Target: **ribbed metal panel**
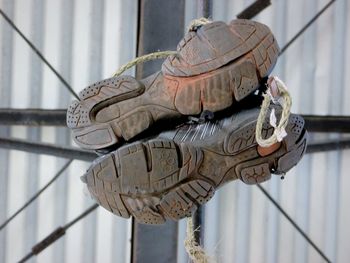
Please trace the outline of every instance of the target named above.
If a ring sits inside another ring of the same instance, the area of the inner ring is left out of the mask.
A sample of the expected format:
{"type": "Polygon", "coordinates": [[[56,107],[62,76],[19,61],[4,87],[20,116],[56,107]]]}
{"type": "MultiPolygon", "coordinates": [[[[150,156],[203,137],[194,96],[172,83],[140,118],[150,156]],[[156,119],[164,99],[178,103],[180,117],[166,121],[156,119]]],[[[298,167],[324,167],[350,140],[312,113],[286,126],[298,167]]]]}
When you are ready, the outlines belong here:
{"type": "MultiPolygon", "coordinates": [[[[42,51],[44,55],[71,85],[77,92],[92,82],[109,77],[120,66],[134,57],[136,49],[137,1],[110,1],[76,0],[51,1],[37,0],[30,1],[22,0],[1,0],[0,6],[31,41],[42,51]]],[[[75,217],[94,202],[84,193],[80,177],[88,167],[88,163],[74,161],[67,172],[34,203],[13,221],[5,230],[0,232],[0,262],[15,262],[27,253],[35,243],[42,239],[59,225],[64,224],[75,217]]],[[[9,26],[1,17],[0,22],[0,59],[0,95],[1,107],[25,108],[29,107],[44,108],[66,108],[73,99],[57,78],[40,60],[27,45],[9,26]]],[[[30,262],[129,262],[130,252],[130,220],[121,219],[113,216],[102,209],[98,210],[70,229],[65,236],[30,262]]],[[[0,221],[2,222],[17,209],[58,171],[67,160],[13,151],[0,150],[0,221]]],[[[43,141],[64,145],[71,144],[70,132],[64,128],[30,128],[17,126],[12,128],[0,127],[1,136],[11,136],[36,141],[43,141]]]]}
{"type": "MultiPolygon", "coordinates": [[[[1,0],[0,6],[45,55],[77,92],[91,82],[108,77],[121,65],[135,56],[136,44],[136,33],[137,1],[114,1],[74,0],[51,1],[1,0]]],[[[205,207],[205,249],[221,262],[324,262],[321,258],[296,231],[256,187],[234,182],[223,187],[205,207]]],[[[345,0],[339,0],[280,57],[274,73],[284,79],[294,99],[293,112],[307,114],[350,114],[350,90],[346,84],[350,82],[350,20],[347,16],[350,12],[350,4],[345,0]]],[[[348,176],[350,151],[307,155],[298,166],[289,173],[283,182],[276,177],[263,185],[291,216],[308,234],[333,262],[350,262],[350,177],[348,176]]],[[[87,167],[87,163],[74,161],[69,170],[31,206],[0,233],[0,262],[13,262],[21,258],[37,242],[58,226],[72,219],[93,202],[84,194],[79,177],[87,167]]],[[[0,18],[0,107],[28,107],[65,108],[72,98],[53,74],[6,23],[0,18]]],[[[31,262],[128,262],[130,250],[130,221],[115,217],[101,208],[70,229],[64,237],[31,262]]],[[[12,151],[0,150],[0,222],[2,222],[53,176],[67,160],[12,151]]],[[[282,46],[320,9],[326,4],[328,0],[296,1],[275,1],[255,19],[270,26],[282,46]]],[[[0,127],[0,135],[43,141],[63,145],[72,143],[67,129],[45,128],[37,129],[17,126],[12,128],[0,127]]],[[[213,5],[213,20],[229,21],[253,1],[235,0],[214,0],[213,5]]],[[[189,262],[182,245],[185,234],[185,219],[179,223],[178,262],[189,262]]],[[[186,1],[186,26],[192,18],[198,17],[197,1],[186,1]]],[[[314,139],[326,138],[321,134],[313,134],[314,139]]]]}
{"type": "MultiPolygon", "coordinates": [[[[322,262],[323,260],[317,253],[295,230],[290,224],[266,198],[257,187],[247,186],[240,182],[235,182],[227,185],[216,194],[215,198],[206,205],[205,235],[204,242],[206,250],[221,262],[322,262]]],[[[350,92],[346,85],[349,81],[350,52],[348,47],[350,38],[350,22],[347,16],[350,12],[350,6],[346,0],[338,0],[326,13],[293,44],[279,60],[273,73],[285,81],[293,97],[293,111],[297,113],[310,114],[334,114],[349,115],[350,92]]],[[[298,166],[288,173],[284,182],[275,177],[263,185],[271,194],[333,262],[350,262],[350,228],[347,223],[350,219],[350,198],[349,194],[350,180],[348,175],[350,151],[306,155],[298,166]]],[[[255,19],[268,25],[275,34],[281,47],[329,1],[298,1],[272,1],[272,5],[266,9],[255,19]]],[[[228,22],[253,1],[235,0],[215,0],[213,6],[213,19],[228,22]]],[[[189,0],[186,7],[186,24],[196,16],[197,4],[189,0]]],[[[323,139],[326,135],[314,134],[312,139],[323,139]]],[[[181,262],[188,262],[184,255],[181,262]]],[[[184,231],[184,224],[182,224],[180,231],[184,231]]]]}

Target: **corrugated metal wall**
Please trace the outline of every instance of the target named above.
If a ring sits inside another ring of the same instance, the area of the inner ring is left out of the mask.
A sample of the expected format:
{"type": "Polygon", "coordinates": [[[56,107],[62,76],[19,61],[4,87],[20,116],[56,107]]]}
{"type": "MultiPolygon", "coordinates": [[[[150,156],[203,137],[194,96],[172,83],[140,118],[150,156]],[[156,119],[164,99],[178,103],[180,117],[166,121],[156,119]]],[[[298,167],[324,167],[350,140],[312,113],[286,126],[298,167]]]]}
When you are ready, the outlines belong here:
{"type": "MultiPolygon", "coordinates": [[[[205,236],[204,244],[207,250],[222,262],[324,262],[314,249],[300,236],[290,224],[267,199],[257,187],[247,186],[240,182],[235,182],[224,187],[206,207],[205,236]]],[[[310,114],[329,114],[350,115],[350,90],[346,85],[349,81],[350,53],[350,22],[348,16],[350,12],[350,4],[345,0],[339,0],[280,57],[273,73],[285,81],[290,90],[294,100],[293,111],[297,113],[310,114]]],[[[350,198],[348,189],[350,188],[349,169],[350,151],[323,153],[306,156],[297,167],[288,174],[283,182],[276,177],[263,185],[269,192],[308,234],[333,262],[350,262],[350,228],[348,223],[350,219],[350,198]]],[[[321,8],[327,4],[328,0],[292,1],[276,0],[255,19],[270,26],[281,47],[294,36],[321,8]]],[[[229,21],[253,1],[235,0],[213,0],[213,20],[229,21]]],[[[196,4],[192,2],[187,5],[187,21],[191,20],[196,14],[196,4]]],[[[314,134],[311,139],[323,139],[326,135],[314,134]]],[[[182,262],[186,262],[185,256],[182,262]]]]}
{"type": "MultiPolygon", "coordinates": [[[[0,6],[15,22],[77,91],[94,81],[108,77],[119,66],[135,56],[137,0],[114,1],[74,0],[51,1],[39,0],[0,0],[0,6]]],[[[295,230],[257,188],[236,182],[227,185],[206,205],[205,236],[205,246],[209,253],[216,256],[220,262],[323,262],[320,257],[295,230]]],[[[350,12],[350,4],[345,0],[338,0],[298,41],[293,44],[279,60],[274,72],[284,80],[290,89],[294,100],[293,111],[299,113],[326,114],[350,114],[350,90],[346,85],[350,80],[350,48],[350,22],[347,16],[350,12]]],[[[350,201],[350,179],[348,175],[350,151],[307,155],[300,164],[287,175],[283,182],[276,178],[263,185],[271,194],[334,262],[350,262],[350,201]]],[[[32,245],[60,225],[65,223],[80,213],[93,202],[83,193],[79,177],[87,167],[87,163],[74,161],[68,172],[21,215],[0,233],[0,262],[14,262],[28,252],[32,245]]],[[[49,108],[66,108],[72,97],[52,73],[6,23],[0,18],[0,106],[22,108],[30,107],[49,108]]],[[[63,238],[31,262],[128,262],[129,256],[130,221],[115,217],[101,209],[70,229],[63,238]]],[[[0,223],[6,219],[59,170],[66,160],[11,151],[0,150],[0,223]]],[[[290,1],[276,0],[255,19],[270,26],[282,46],[320,9],[326,4],[328,0],[290,1]]],[[[69,131],[63,129],[16,127],[0,127],[0,135],[37,140],[65,145],[71,143],[69,131]]],[[[236,0],[213,0],[213,20],[229,21],[252,1],[236,0]]],[[[188,262],[183,247],[185,224],[185,219],[180,224],[178,258],[179,262],[188,262]]],[[[186,24],[197,15],[197,2],[188,0],[186,4],[186,24]]],[[[326,138],[323,134],[314,134],[313,139],[326,138]]]]}
{"type": "MultiPolygon", "coordinates": [[[[136,48],[136,33],[137,1],[104,1],[68,0],[56,1],[34,0],[1,0],[0,4],[2,9],[13,19],[16,24],[72,86],[77,92],[90,83],[110,76],[120,66],[134,57],[136,48]]],[[[79,178],[87,167],[87,163],[74,161],[67,172],[34,203],[8,226],[5,231],[0,231],[0,262],[15,262],[30,251],[31,247],[58,226],[64,224],[78,215],[93,203],[83,192],[83,188],[79,178]]],[[[1,107],[25,108],[29,107],[42,108],[67,108],[72,98],[55,76],[39,59],[28,46],[9,26],[1,17],[0,22],[0,43],[1,47],[0,76],[1,107]]],[[[98,210],[70,229],[67,235],[41,254],[34,262],[128,262],[129,252],[130,220],[121,219],[113,216],[102,209],[98,210]]],[[[58,171],[67,160],[12,151],[0,150],[0,221],[2,222],[17,209],[58,171]]],[[[9,136],[66,145],[71,143],[70,132],[64,128],[48,128],[0,127],[1,136],[9,136]]]]}

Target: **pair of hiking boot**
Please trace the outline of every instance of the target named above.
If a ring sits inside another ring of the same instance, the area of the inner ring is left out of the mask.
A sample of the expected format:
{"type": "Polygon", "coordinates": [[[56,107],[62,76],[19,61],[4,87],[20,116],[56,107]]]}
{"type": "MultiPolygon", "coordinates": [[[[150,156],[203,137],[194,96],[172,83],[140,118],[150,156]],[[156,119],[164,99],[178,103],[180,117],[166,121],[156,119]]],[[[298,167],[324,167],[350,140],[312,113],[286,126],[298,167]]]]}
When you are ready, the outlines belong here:
{"type": "MultiPolygon", "coordinates": [[[[307,134],[304,128],[304,121],[300,116],[291,114],[286,129],[287,136],[283,140],[269,147],[262,147],[257,144],[255,137],[256,124],[260,110],[261,94],[265,87],[264,83],[276,63],[279,51],[277,43],[269,28],[262,24],[247,20],[234,20],[229,24],[218,22],[212,22],[196,28],[186,34],[177,47],[178,54],[169,56],[162,65],[162,70],[140,81],[128,76],[115,77],[98,82],[83,90],[79,95],[80,101],[73,101],[67,112],[67,126],[72,129],[74,140],[80,147],[106,153],[95,160],[82,179],[86,184],[93,198],[106,209],[119,216],[127,218],[133,215],[138,222],[149,224],[162,224],[168,219],[178,220],[191,215],[199,205],[206,203],[214,194],[215,190],[230,181],[239,179],[248,184],[256,184],[268,180],[273,174],[284,174],[300,160],[306,148],[307,134]]],[[[262,134],[265,139],[272,134],[274,129],[266,118],[262,128],[262,134]]],[[[270,106],[279,116],[281,115],[281,106],[270,106]]]]}

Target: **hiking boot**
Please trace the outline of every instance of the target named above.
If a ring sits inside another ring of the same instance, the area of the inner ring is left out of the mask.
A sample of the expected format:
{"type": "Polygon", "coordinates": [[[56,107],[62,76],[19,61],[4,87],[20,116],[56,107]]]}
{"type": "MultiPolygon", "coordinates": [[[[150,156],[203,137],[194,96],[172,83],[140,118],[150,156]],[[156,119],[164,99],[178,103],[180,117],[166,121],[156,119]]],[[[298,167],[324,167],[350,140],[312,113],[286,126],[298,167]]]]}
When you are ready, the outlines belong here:
{"type": "Polygon", "coordinates": [[[122,76],[110,78],[96,83],[81,91],[79,95],[80,101],[73,101],[67,112],[67,126],[72,129],[74,141],[82,148],[91,149],[103,149],[122,141],[127,141],[148,128],[158,120],[175,118],[187,115],[195,116],[200,115],[203,111],[216,112],[227,108],[246,97],[257,89],[262,79],[268,76],[275,64],[278,56],[279,50],[276,40],[268,27],[260,23],[247,20],[234,20],[228,25],[222,22],[212,22],[186,34],[177,47],[178,55],[168,57],[162,65],[162,70],[142,80],[137,80],[130,76],[122,76]]]}
{"type": "MultiPolygon", "coordinates": [[[[239,179],[248,184],[257,184],[270,179],[271,173],[278,174],[284,174],[294,166],[301,158],[305,152],[307,141],[307,133],[304,127],[304,120],[298,115],[291,114],[286,128],[287,136],[283,141],[266,148],[259,147],[255,140],[255,128],[260,108],[255,108],[236,113],[231,116],[212,122],[184,125],[174,130],[164,132],[153,139],[135,142],[122,147],[117,150],[95,160],[82,179],[86,184],[93,198],[106,209],[119,216],[126,218],[133,215],[138,222],[148,224],[162,224],[168,219],[177,220],[191,215],[199,205],[205,204],[214,194],[215,190],[230,181],[239,179]]],[[[264,138],[270,137],[274,130],[266,120],[263,126],[262,134],[264,138]]],[[[279,109],[276,116],[280,115],[279,109]]]]}

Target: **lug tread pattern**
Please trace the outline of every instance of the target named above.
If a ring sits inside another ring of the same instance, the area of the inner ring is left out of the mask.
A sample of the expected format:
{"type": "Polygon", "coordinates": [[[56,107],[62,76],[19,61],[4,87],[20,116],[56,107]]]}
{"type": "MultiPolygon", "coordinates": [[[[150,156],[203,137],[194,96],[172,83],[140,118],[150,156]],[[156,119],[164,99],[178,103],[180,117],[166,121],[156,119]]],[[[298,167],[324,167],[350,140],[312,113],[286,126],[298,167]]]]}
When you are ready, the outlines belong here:
{"type": "Polygon", "coordinates": [[[89,191],[98,204],[113,213],[117,215],[125,218],[129,218],[130,214],[125,205],[120,194],[120,182],[117,167],[120,167],[119,161],[113,154],[109,154],[103,161],[93,164],[84,176],[83,181],[86,181],[89,191]]]}
{"type": "Polygon", "coordinates": [[[193,180],[178,187],[169,192],[168,194],[163,197],[160,203],[160,206],[166,215],[170,218],[174,220],[178,220],[192,215],[193,212],[197,209],[199,205],[203,204],[210,200],[214,194],[215,191],[213,186],[207,182],[203,180],[193,180]]]}
{"type": "MultiPolygon", "coordinates": [[[[98,82],[82,90],[79,94],[80,101],[73,101],[67,111],[67,126],[73,130],[73,137],[76,143],[83,148],[92,149],[99,149],[109,146],[118,142],[118,136],[114,130],[114,126],[109,121],[118,117],[118,108],[110,109],[99,116],[97,109],[103,108],[106,109],[105,106],[111,104],[140,95],[145,89],[141,83],[129,76],[123,76],[119,77],[115,77],[98,82]],[[102,122],[96,122],[96,118],[102,118],[102,122]]],[[[145,126],[141,121],[140,125],[135,127],[136,132],[145,126]]],[[[136,118],[143,119],[145,116],[136,116],[136,118]]],[[[134,117],[132,121],[136,120],[134,115],[134,117]]]]}
{"type": "Polygon", "coordinates": [[[276,41],[268,27],[259,23],[246,20],[234,20],[228,25],[222,22],[215,22],[201,27],[195,32],[189,32],[178,45],[180,56],[171,56],[164,62],[162,71],[140,82],[128,76],[123,76],[109,79],[98,82],[81,91],[80,94],[81,102],[73,101],[67,112],[67,126],[73,130],[73,138],[78,145],[87,149],[100,149],[108,147],[119,142],[123,139],[127,141],[149,128],[157,120],[181,115],[197,115],[206,110],[213,112],[220,111],[245,98],[259,87],[259,82],[269,74],[277,60],[279,49],[276,41]],[[190,59],[194,64],[185,63],[184,59],[190,59]],[[196,59],[199,64],[195,65],[196,59]]]}
{"type": "MultiPolygon", "coordinates": [[[[209,24],[201,26],[196,32],[188,32],[180,42],[177,49],[180,54],[176,56],[172,55],[167,58],[163,64],[162,71],[165,75],[184,77],[194,76],[217,69],[229,63],[250,52],[263,47],[269,48],[270,62],[275,63],[277,58],[274,53],[279,52],[279,48],[269,28],[261,23],[242,19],[234,20],[228,25],[222,22],[213,22],[209,24]],[[271,42],[274,44],[270,47],[271,42]]],[[[264,61],[265,55],[264,53],[258,66],[264,61]]]]}
{"type": "Polygon", "coordinates": [[[268,163],[264,163],[259,165],[247,167],[241,170],[241,179],[244,183],[249,184],[256,184],[264,182],[268,180],[271,176],[270,172],[269,165],[268,163]]]}
{"type": "MultiPolygon", "coordinates": [[[[256,144],[255,133],[256,123],[255,121],[251,123],[250,123],[234,132],[230,133],[226,138],[224,145],[224,152],[230,154],[236,154],[246,149],[255,144],[256,144]]],[[[265,139],[269,137],[273,134],[274,128],[269,125],[266,123],[264,123],[262,129],[262,137],[265,139]]]]}
{"type": "MultiPolygon", "coordinates": [[[[275,152],[263,157],[259,156],[256,143],[252,136],[254,135],[256,122],[253,117],[258,113],[258,109],[250,113],[247,118],[242,120],[242,127],[226,124],[224,128],[215,133],[215,141],[214,145],[210,137],[205,140],[191,141],[176,141],[164,139],[155,139],[144,142],[138,142],[127,145],[95,161],[89,169],[83,178],[93,198],[102,206],[118,216],[125,217],[134,216],[138,222],[149,224],[163,224],[167,219],[177,220],[191,215],[199,206],[209,201],[218,187],[231,180],[239,179],[248,184],[254,184],[264,182],[270,178],[270,170],[277,164],[282,167],[287,167],[296,164],[305,150],[306,144],[306,138],[303,132],[303,121],[301,117],[292,114],[287,129],[287,133],[292,139],[286,138],[287,146],[279,147],[275,152]],[[287,147],[292,147],[288,153],[287,147]]],[[[272,130],[267,120],[263,127],[264,136],[269,136],[272,130]]]]}
{"type": "Polygon", "coordinates": [[[175,187],[179,182],[179,175],[182,174],[183,180],[189,178],[190,174],[184,175],[195,170],[196,166],[195,162],[200,162],[201,156],[198,151],[190,147],[176,145],[173,141],[161,140],[152,140],[147,143],[137,143],[124,147],[93,164],[84,176],[83,181],[87,183],[89,191],[94,199],[103,207],[115,214],[126,218],[131,215],[135,217],[139,222],[147,224],[163,224],[167,218],[175,219],[179,219],[189,215],[196,209],[199,204],[203,204],[213,196],[214,190],[213,186],[205,181],[201,180],[194,180],[179,186],[175,187]],[[166,204],[172,204],[176,202],[175,208],[171,208],[166,204]],[[147,191],[155,194],[151,195],[143,195],[147,191]],[[178,166],[183,163],[183,167],[178,166]],[[182,209],[185,208],[186,212],[182,209]]]}

